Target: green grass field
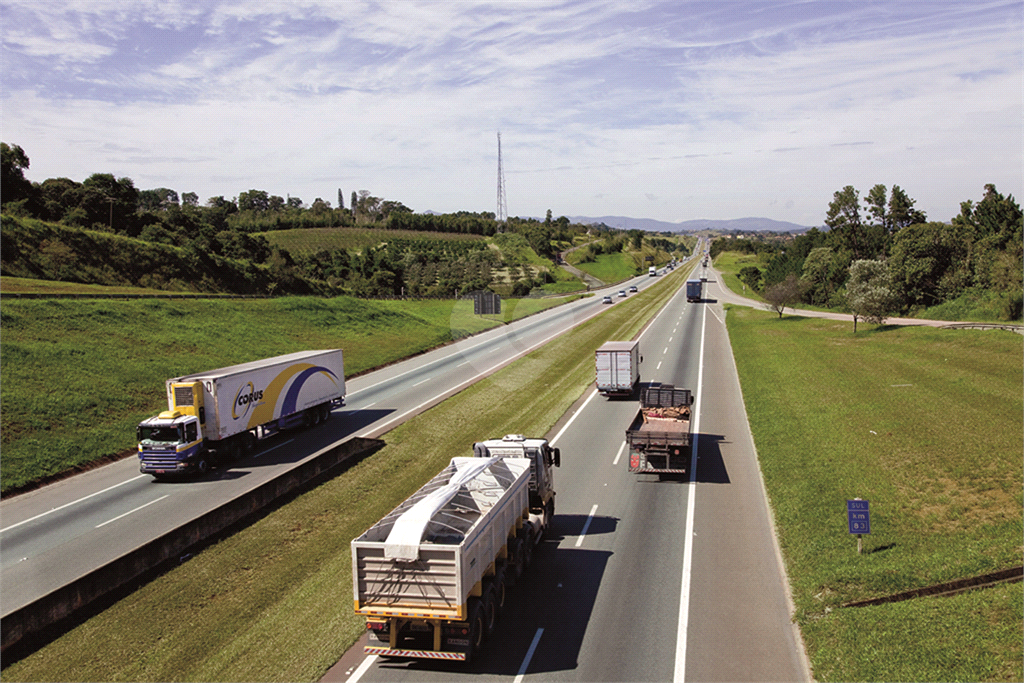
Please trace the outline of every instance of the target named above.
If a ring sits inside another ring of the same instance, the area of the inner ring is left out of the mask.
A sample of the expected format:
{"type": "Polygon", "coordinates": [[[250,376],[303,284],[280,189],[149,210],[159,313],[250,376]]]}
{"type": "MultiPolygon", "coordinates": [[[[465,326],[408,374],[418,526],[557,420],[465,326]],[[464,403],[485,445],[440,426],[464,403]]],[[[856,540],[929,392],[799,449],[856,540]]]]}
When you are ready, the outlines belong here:
{"type": "MultiPolygon", "coordinates": [[[[467,455],[471,442],[508,433],[544,435],[593,381],[593,353],[604,340],[632,338],[678,288],[684,277],[683,268],[590,321],[388,433],[386,447],[336,477],[192,558],[3,672],[6,681],[108,680],[113,681],[208,680],[317,681],[363,633],[365,626],[352,610],[350,541],[411,494],[457,455],[467,455]]],[[[563,453],[562,458],[585,458],[587,453],[563,453]]]]}
{"type": "Polygon", "coordinates": [[[757,255],[726,251],[719,254],[714,260],[714,265],[722,274],[724,284],[733,292],[757,301],[765,301],[759,293],[744,285],[738,278],[737,274],[743,267],[754,266],[764,270],[764,264],[759,263],[757,255]]]}
{"type": "Polygon", "coordinates": [[[344,249],[352,251],[360,251],[365,248],[395,239],[455,241],[480,241],[485,239],[481,236],[456,233],[432,233],[428,232],[359,227],[341,227],[337,228],[316,228],[274,231],[259,234],[265,237],[272,247],[284,248],[294,255],[308,255],[320,250],[328,250],[344,249]]]}
{"type": "Polygon", "coordinates": [[[747,410],[789,574],[799,621],[817,681],[1022,680],[1022,587],[1020,583],[947,598],[927,598],[866,608],[840,608],[842,604],[1021,565],[1024,470],[1021,459],[1024,405],[1024,345],[1019,335],[1000,331],[950,331],[925,328],[870,326],[854,335],[847,323],[789,316],[729,306],[727,321],[747,410]],[[872,531],[860,556],[846,526],[845,501],[857,497],[871,501],[872,531]]]}
{"type": "Polygon", "coordinates": [[[3,340],[0,362],[4,390],[0,395],[3,429],[0,435],[0,486],[5,491],[76,466],[134,448],[136,424],[166,406],[164,382],[167,378],[305,349],[343,348],[348,377],[573,299],[505,300],[501,316],[474,316],[470,300],[370,301],[348,298],[290,297],[264,300],[30,300],[2,299],[0,306],[3,340]]]}
{"type": "Polygon", "coordinates": [[[615,283],[633,277],[637,274],[632,262],[627,255],[621,252],[610,254],[599,254],[594,262],[582,263],[575,264],[576,267],[606,283],[615,283]]]}

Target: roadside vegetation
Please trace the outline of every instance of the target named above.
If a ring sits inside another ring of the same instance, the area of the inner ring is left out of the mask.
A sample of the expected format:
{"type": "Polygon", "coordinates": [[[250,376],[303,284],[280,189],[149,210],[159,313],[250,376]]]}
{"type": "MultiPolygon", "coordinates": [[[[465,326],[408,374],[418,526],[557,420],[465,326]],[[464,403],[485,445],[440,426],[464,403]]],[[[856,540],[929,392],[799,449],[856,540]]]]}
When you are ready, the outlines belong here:
{"type": "MultiPolygon", "coordinates": [[[[346,471],[180,565],[38,651],[4,669],[4,680],[254,680],[317,681],[363,633],[365,626],[352,610],[351,540],[406,498],[457,455],[465,455],[471,442],[508,433],[545,435],[593,380],[593,353],[604,340],[632,338],[678,289],[687,269],[680,269],[640,293],[386,434],[387,446],[346,471]]],[[[563,458],[585,458],[586,453],[564,454],[563,458]]]]}
{"type": "Polygon", "coordinates": [[[802,632],[817,681],[1022,680],[1021,614],[1024,591],[1020,582],[948,597],[929,597],[871,607],[845,608],[841,605],[1021,565],[1024,470],[1020,458],[1024,435],[1024,344],[1020,335],[999,331],[940,330],[916,327],[871,327],[852,334],[847,323],[789,316],[780,319],[770,312],[729,306],[727,322],[748,415],[772,507],[802,632]],[[864,537],[864,553],[858,556],[856,538],[848,534],[845,501],[857,497],[870,501],[872,533],[864,537]]]}
{"type": "Polygon", "coordinates": [[[1005,196],[989,183],[980,202],[963,201],[960,214],[945,222],[927,221],[925,214],[913,208],[915,202],[896,185],[889,191],[881,184],[872,188],[862,205],[858,191],[850,185],[835,193],[826,216],[827,232],[814,228],[799,236],[724,237],[714,240],[709,251],[713,258],[729,251],[749,256],[726,282],[738,294],[744,285],[765,300],[778,299],[783,288],[794,304],[819,306],[879,322],[892,315],[992,322],[1019,321],[1024,317],[1024,215],[1012,195],[1005,196]]]}
{"type": "Polygon", "coordinates": [[[257,300],[34,300],[0,299],[3,344],[0,365],[5,390],[0,395],[3,429],[0,433],[0,485],[3,491],[133,449],[137,422],[166,408],[164,385],[166,378],[311,348],[343,348],[348,377],[573,299],[504,300],[500,316],[475,316],[471,300],[368,301],[351,298],[290,297],[257,300]]]}

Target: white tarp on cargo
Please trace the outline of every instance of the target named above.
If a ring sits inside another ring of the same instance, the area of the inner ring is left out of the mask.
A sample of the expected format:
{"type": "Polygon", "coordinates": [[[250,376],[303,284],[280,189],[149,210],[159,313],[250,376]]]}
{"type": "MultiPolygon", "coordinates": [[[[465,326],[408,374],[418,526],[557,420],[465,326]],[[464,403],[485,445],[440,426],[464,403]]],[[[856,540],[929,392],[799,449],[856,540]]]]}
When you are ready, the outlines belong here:
{"type": "Polygon", "coordinates": [[[419,548],[425,529],[435,515],[443,509],[458,493],[460,488],[500,459],[496,457],[490,458],[454,458],[452,462],[456,465],[457,471],[446,485],[437,489],[424,497],[397,519],[385,542],[384,549],[385,558],[398,560],[411,561],[417,560],[419,556],[419,548]]]}

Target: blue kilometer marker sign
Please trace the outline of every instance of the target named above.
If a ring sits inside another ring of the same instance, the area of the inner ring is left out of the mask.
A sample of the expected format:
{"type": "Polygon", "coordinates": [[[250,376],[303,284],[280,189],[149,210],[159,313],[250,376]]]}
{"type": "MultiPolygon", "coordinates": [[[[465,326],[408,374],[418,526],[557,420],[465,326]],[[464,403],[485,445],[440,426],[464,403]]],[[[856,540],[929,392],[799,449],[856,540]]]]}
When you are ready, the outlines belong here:
{"type": "Polygon", "coordinates": [[[849,530],[850,534],[870,534],[870,520],[869,501],[856,499],[854,500],[847,500],[847,506],[849,530]]]}

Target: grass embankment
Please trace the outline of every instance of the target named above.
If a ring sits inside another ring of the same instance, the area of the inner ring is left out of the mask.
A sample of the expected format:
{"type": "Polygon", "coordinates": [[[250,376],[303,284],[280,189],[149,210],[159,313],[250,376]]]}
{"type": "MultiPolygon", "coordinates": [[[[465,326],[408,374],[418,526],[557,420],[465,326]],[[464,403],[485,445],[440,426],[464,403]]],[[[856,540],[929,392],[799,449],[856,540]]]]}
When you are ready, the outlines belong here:
{"type": "Polygon", "coordinates": [[[724,284],[734,293],[758,301],[764,301],[760,294],[743,283],[738,278],[738,273],[743,267],[754,266],[763,270],[764,264],[759,262],[757,255],[726,251],[719,254],[714,260],[714,266],[721,273],[724,284]]]}
{"type": "Polygon", "coordinates": [[[306,349],[343,348],[347,375],[351,376],[572,299],[505,300],[502,316],[474,316],[471,300],[368,301],[344,297],[329,299],[296,297],[252,301],[182,300],[92,301],[70,300],[1,300],[0,309],[3,333],[0,367],[4,386],[0,398],[3,427],[1,435],[0,484],[3,491],[133,448],[137,423],[167,406],[164,383],[167,378],[306,349]]]}
{"type": "MultiPolygon", "coordinates": [[[[632,338],[683,281],[682,270],[653,286],[386,434],[387,447],[149,584],[46,647],[4,670],[4,680],[318,680],[362,634],[365,627],[352,610],[350,541],[405,499],[457,455],[465,455],[471,442],[508,433],[543,435],[593,381],[593,352],[604,340],[632,338]]],[[[564,453],[563,458],[586,457],[586,453],[564,453]]]]}
{"type": "Polygon", "coordinates": [[[852,334],[846,323],[788,316],[780,320],[772,313],[730,306],[727,321],[751,427],[772,505],[797,609],[797,615],[817,681],[1022,680],[1022,585],[1018,583],[944,598],[922,598],[879,606],[841,609],[841,603],[882,596],[1020,565],[1022,554],[1022,411],[1022,338],[1011,333],[880,327],[852,334]],[[864,538],[865,554],[857,555],[855,538],[848,534],[845,501],[857,497],[870,500],[872,533],[864,538]]]}
{"type": "Polygon", "coordinates": [[[311,255],[317,251],[342,249],[358,251],[370,246],[375,247],[381,243],[397,239],[405,239],[427,241],[483,241],[484,236],[458,233],[434,233],[417,231],[362,227],[344,227],[342,228],[314,228],[272,231],[259,234],[266,238],[272,247],[284,248],[294,255],[311,255]]]}
{"type": "Polygon", "coordinates": [[[594,262],[574,263],[577,268],[606,283],[615,283],[636,276],[637,273],[632,261],[627,255],[621,252],[617,252],[610,254],[598,254],[594,262]]]}

